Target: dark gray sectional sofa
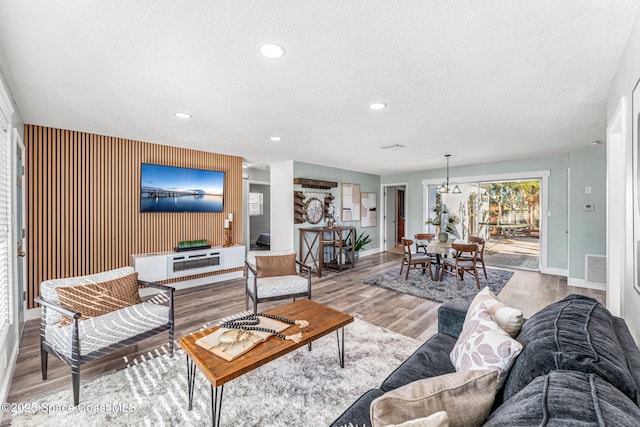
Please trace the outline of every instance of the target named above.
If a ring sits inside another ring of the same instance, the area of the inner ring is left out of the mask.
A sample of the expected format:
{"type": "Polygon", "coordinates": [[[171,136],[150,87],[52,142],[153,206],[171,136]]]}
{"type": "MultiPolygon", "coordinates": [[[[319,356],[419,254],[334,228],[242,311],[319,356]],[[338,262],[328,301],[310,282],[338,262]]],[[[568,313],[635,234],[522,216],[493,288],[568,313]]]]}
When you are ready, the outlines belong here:
{"type": "MultiPolygon", "coordinates": [[[[542,426],[547,425],[578,426],[640,426],[640,352],[623,319],[612,316],[606,308],[593,299],[578,295],[572,295],[546,307],[527,320],[516,339],[525,347],[516,360],[502,389],[498,392],[490,415],[484,426],[542,426]]],[[[438,332],[387,377],[378,389],[369,390],[354,402],[331,426],[371,426],[369,409],[372,401],[386,392],[418,380],[454,372],[449,355],[462,329],[466,313],[466,307],[446,302],[440,307],[438,315],[438,332]]]]}

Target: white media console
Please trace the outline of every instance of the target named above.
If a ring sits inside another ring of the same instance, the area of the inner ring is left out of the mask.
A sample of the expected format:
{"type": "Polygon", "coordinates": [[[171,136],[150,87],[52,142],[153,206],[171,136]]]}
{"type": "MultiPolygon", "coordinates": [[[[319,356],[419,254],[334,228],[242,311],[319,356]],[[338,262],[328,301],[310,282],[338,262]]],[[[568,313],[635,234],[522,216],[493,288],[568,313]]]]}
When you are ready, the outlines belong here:
{"type": "MultiPolygon", "coordinates": [[[[155,282],[169,279],[192,276],[200,274],[243,267],[245,259],[245,247],[241,245],[235,245],[228,247],[219,246],[206,249],[177,252],[173,251],[165,252],[130,255],[130,264],[138,274],[140,280],[155,282]]],[[[238,277],[242,277],[242,271],[237,271],[224,274],[172,283],[176,289],[181,289],[238,277]]]]}

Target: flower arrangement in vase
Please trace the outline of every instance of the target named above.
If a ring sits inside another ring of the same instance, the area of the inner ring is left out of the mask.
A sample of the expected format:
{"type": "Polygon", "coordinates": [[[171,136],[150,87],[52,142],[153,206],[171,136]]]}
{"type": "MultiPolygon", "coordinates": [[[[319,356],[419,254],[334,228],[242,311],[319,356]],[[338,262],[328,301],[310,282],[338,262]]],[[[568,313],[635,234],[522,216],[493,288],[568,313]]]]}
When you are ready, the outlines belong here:
{"type": "Polygon", "coordinates": [[[427,220],[424,224],[435,225],[439,241],[446,242],[451,234],[458,236],[458,232],[455,226],[460,223],[460,219],[455,215],[450,214],[445,204],[441,204],[436,206],[433,210],[435,215],[427,220]]]}
{"type": "Polygon", "coordinates": [[[336,224],[339,219],[339,211],[337,207],[332,203],[334,202],[330,203],[325,216],[325,225],[330,228],[336,225],[336,224]]]}

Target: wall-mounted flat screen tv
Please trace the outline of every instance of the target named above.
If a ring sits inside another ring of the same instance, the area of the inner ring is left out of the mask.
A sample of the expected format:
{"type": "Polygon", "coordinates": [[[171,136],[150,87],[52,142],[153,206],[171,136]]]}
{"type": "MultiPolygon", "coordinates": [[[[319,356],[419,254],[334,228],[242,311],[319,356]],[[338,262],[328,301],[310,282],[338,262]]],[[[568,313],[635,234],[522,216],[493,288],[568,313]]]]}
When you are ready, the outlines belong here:
{"type": "Polygon", "coordinates": [[[140,212],[223,212],[224,172],[189,168],[178,167],[141,163],[141,179],[140,212]]]}

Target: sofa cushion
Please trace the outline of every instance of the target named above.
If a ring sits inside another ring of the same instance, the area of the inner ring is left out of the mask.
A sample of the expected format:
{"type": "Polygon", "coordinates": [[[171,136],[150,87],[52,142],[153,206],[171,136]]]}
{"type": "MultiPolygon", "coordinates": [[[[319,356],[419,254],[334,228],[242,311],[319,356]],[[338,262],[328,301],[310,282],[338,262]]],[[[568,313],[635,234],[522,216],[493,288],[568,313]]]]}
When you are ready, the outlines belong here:
{"type": "Polygon", "coordinates": [[[371,405],[371,423],[373,427],[380,427],[403,423],[413,419],[426,417],[439,411],[446,411],[450,424],[460,426],[479,426],[485,421],[492,406],[496,391],[497,372],[490,370],[472,370],[464,372],[459,372],[418,380],[404,386],[388,392],[374,400],[371,405]]]}
{"type": "Polygon", "coordinates": [[[638,426],[640,421],[640,409],[624,394],[612,385],[595,374],[575,371],[553,371],[546,375],[538,377],[494,411],[484,425],[493,427],[530,426],[561,426],[638,426]]]}
{"type": "Polygon", "coordinates": [[[598,302],[590,298],[578,295],[570,295],[562,300],[546,307],[537,313],[524,323],[522,330],[517,339],[524,345],[524,349],[516,361],[505,384],[504,395],[505,401],[516,394],[535,378],[556,370],[571,370],[597,374],[623,392],[636,402],[637,387],[628,366],[624,351],[616,335],[613,316],[598,302]]]}
{"type": "Polygon", "coordinates": [[[378,389],[371,389],[359,397],[357,401],[355,402],[332,423],[330,427],[352,427],[357,426],[359,427],[371,425],[370,418],[370,406],[372,401],[376,398],[384,394],[384,392],[378,389]]]}
{"type": "MultiPolygon", "coordinates": [[[[289,275],[287,276],[283,276],[258,278],[256,283],[257,287],[257,293],[259,298],[265,298],[284,295],[302,294],[308,292],[309,283],[307,278],[302,277],[298,275],[289,275]]],[[[253,285],[252,281],[248,281],[248,292],[253,294],[253,285]]]]}
{"type": "Polygon", "coordinates": [[[449,355],[457,339],[447,334],[439,333],[432,337],[420,347],[387,377],[380,387],[384,391],[389,391],[405,385],[417,380],[455,372],[455,368],[451,363],[449,359],[449,355]]]}
{"type": "MultiPolygon", "coordinates": [[[[138,284],[137,273],[133,273],[126,276],[99,283],[67,287],[59,287],[55,289],[57,295],[61,305],[75,312],[81,313],[81,320],[98,316],[129,306],[141,303],[138,284]]],[[[71,323],[72,319],[69,316],[63,315],[59,326],[64,326],[71,323]]]]}
{"type": "Polygon", "coordinates": [[[489,310],[494,321],[514,339],[519,333],[523,324],[523,314],[521,310],[509,307],[503,303],[493,294],[487,285],[478,293],[471,303],[465,317],[465,321],[469,319],[474,313],[477,308],[480,304],[484,304],[489,310]]]}
{"type": "MultiPolygon", "coordinates": [[[[80,347],[80,354],[84,356],[143,333],[169,323],[169,310],[167,306],[147,302],[143,303],[131,306],[83,321],[78,324],[80,347]]],[[[54,348],[58,352],[71,358],[71,343],[73,324],[62,327],[54,324],[45,327],[45,338],[54,348]]]]}
{"type": "Polygon", "coordinates": [[[476,369],[491,369],[498,371],[497,389],[501,388],[515,360],[522,350],[522,344],[510,337],[493,319],[485,303],[480,303],[475,309],[471,316],[465,323],[462,331],[450,355],[450,359],[457,371],[466,371],[476,369]]]}
{"type": "Polygon", "coordinates": [[[296,266],[296,254],[286,254],[288,255],[268,256],[256,256],[256,270],[258,279],[259,278],[293,275],[297,275],[296,266]]]}

